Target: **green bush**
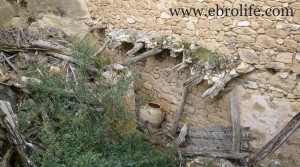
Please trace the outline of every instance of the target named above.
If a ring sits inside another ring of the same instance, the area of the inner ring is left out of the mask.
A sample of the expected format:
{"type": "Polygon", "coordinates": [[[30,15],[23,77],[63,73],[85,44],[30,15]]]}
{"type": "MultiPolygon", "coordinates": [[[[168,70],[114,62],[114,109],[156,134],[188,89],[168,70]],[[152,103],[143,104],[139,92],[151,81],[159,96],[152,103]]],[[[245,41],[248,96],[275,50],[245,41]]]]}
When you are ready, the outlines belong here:
{"type": "Polygon", "coordinates": [[[29,74],[30,75],[43,81],[39,84],[32,83],[28,84],[28,89],[32,94],[27,96],[26,108],[18,112],[21,127],[24,132],[33,126],[39,126],[39,133],[35,138],[46,150],[45,154],[41,156],[34,154],[30,157],[38,166],[47,167],[143,167],[169,167],[177,166],[177,159],[174,155],[174,149],[157,148],[145,141],[142,134],[133,126],[129,129],[123,130],[135,116],[126,111],[126,107],[124,103],[124,96],[132,79],[124,76],[120,80],[115,86],[107,86],[100,75],[95,77],[95,84],[91,83],[90,78],[86,73],[84,67],[91,61],[92,50],[89,44],[84,42],[75,45],[76,56],[84,61],[85,65],[75,66],[78,85],[69,77],[67,81],[63,75],[52,75],[48,74],[47,67],[39,67],[44,75],[40,75],[34,66],[29,74]]]}

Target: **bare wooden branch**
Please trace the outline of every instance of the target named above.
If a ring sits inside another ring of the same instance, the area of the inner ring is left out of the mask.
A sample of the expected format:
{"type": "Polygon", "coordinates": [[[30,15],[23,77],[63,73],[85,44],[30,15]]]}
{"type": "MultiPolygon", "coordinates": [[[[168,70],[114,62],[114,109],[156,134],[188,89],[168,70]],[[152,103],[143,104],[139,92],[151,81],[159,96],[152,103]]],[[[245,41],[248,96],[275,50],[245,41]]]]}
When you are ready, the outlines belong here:
{"type": "Polygon", "coordinates": [[[137,56],[124,61],[123,63],[118,63],[122,65],[127,65],[132,63],[140,61],[152,56],[156,55],[164,50],[158,48],[154,48],[137,56]]]}
{"type": "Polygon", "coordinates": [[[13,69],[18,73],[19,71],[18,70],[10,61],[5,55],[5,53],[4,55],[2,51],[1,54],[1,55],[5,60],[12,68],[13,69]]]}
{"type": "Polygon", "coordinates": [[[189,90],[188,86],[185,86],[183,89],[181,100],[178,107],[177,108],[174,118],[172,125],[171,132],[169,133],[173,136],[177,135],[176,134],[177,128],[179,122],[180,116],[183,111],[183,110],[186,100],[189,90]]]}
{"type": "Polygon", "coordinates": [[[241,153],[231,152],[227,150],[218,150],[200,149],[196,150],[192,149],[180,148],[180,150],[183,156],[189,157],[200,156],[204,156],[216,158],[221,158],[237,160],[246,158],[249,154],[247,153],[241,153]]]}
{"type": "Polygon", "coordinates": [[[133,48],[126,53],[126,56],[132,57],[133,56],[144,47],[144,43],[140,42],[138,43],[136,43],[133,48]]]}
{"type": "Polygon", "coordinates": [[[111,42],[111,39],[107,39],[106,41],[101,47],[93,56],[94,57],[102,53],[110,42],[111,42]]]}
{"type": "Polygon", "coordinates": [[[31,43],[31,46],[35,47],[42,48],[52,51],[54,51],[68,55],[72,54],[71,53],[71,49],[63,46],[56,43],[51,42],[47,41],[40,40],[36,40],[31,43]]]}
{"type": "Polygon", "coordinates": [[[212,87],[207,90],[202,94],[202,98],[205,98],[209,96],[212,98],[213,98],[217,95],[218,95],[219,92],[224,89],[225,86],[232,78],[229,73],[225,73],[225,75],[221,81],[215,83],[212,87]]]}
{"type": "Polygon", "coordinates": [[[263,147],[247,162],[246,167],[256,167],[269,155],[275,152],[288,138],[300,125],[300,113],[297,114],[297,115],[293,117],[281,131],[271,140],[263,147]]]}
{"type": "Polygon", "coordinates": [[[191,63],[190,60],[186,55],[186,51],[183,51],[183,55],[182,62],[174,66],[174,67],[162,69],[162,71],[173,72],[178,72],[183,69],[189,66],[188,63],[191,63]]]}
{"type": "Polygon", "coordinates": [[[162,69],[162,71],[173,72],[178,72],[183,69],[189,66],[188,65],[188,64],[184,62],[182,62],[178,64],[173,67],[169,68],[162,69]]]}
{"type": "Polygon", "coordinates": [[[183,110],[186,100],[188,93],[191,89],[193,87],[198,84],[202,82],[203,78],[203,76],[192,76],[189,80],[188,78],[188,82],[184,83],[182,96],[176,111],[172,125],[172,127],[170,133],[173,136],[175,136],[179,121],[181,113],[183,112],[183,110]]]}
{"type": "Polygon", "coordinates": [[[188,132],[188,123],[185,123],[181,130],[180,134],[179,135],[175,141],[176,146],[180,147],[185,141],[186,136],[188,132]]]}
{"type": "Polygon", "coordinates": [[[26,142],[19,130],[17,122],[17,117],[13,112],[10,103],[5,101],[0,100],[0,121],[2,126],[6,129],[7,133],[7,137],[11,145],[16,145],[18,149],[19,151],[20,149],[23,153],[27,153],[30,150],[32,150],[39,154],[43,154],[44,150],[32,144],[33,143],[26,142]]]}
{"type": "Polygon", "coordinates": [[[11,167],[11,163],[9,162],[11,162],[11,158],[13,154],[14,150],[14,149],[12,146],[5,154],[3,157],[3,159],[1,163],[0,164],[1,167],[11,167]]]}
{"type": "Polygon", "coordinates": [[[47,51],[49,52],[45,52],[46,55],[48,55],[58,58],[68,61],[72,62],[73,63],[77,63],[77,61],[72,57],[66,55],[53,52],[47,51]]]}
{"type": "Polygon", "coordinates": [[[76,86],[77,87],[78,86],[78,82],[76,77],[75,70],[72,66],[71,63],[69,66],[73,75],[76,86]]]}
{"type": "MultiPolygon", "coordinates": [[[[18,55],[16,54],[14,55],[6,58],[9,60],[15,57],[16,56],[18,55]]],[[[0,60],[0,63],[2,63],[6,61],[6,59],[2,60],[0,60]]]]}
{"type": "Polygon", "coordinates": [[[240,152],[241,144],[241,136],[240,119],[239,111],[238,96],[236,95],[231,98],[231,115],[233,131],[233,146],[232,151],[235,152],[240,152]]]}

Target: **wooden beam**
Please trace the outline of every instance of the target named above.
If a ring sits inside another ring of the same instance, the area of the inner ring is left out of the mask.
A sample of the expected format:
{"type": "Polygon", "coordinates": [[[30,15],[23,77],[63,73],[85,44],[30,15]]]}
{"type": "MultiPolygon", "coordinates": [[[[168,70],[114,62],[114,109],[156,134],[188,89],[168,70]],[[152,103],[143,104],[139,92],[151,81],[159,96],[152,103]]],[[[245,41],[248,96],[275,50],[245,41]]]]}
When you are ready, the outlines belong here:
{"type": "Polygon", "coordinates": [[[246,167],[256,167],[269,155],[275,152],[288,138],[300,125],[300,113],[299,113],[294,117],[293,117],[283,129],[271,140],[263,147],[247,162],[246,167]]]}
{"type": "Polygon", "coordinates": [[[240,152],[241,144],[241,133],[240,122],[239,105],[238,97],[239,96],[235,95],[231,98],[231,117],[232,121],[233,135],[233,146],[232,151],[235,152],[240,152]]]}
{"type": "Polygon", "coordinates": [[[192,88],[202,82],[202,81],[204,77],[200,75],[195,75],[197,76],[193,76],[186,81],[183,85],[183,91],[182,95],[181,100],[176,110],[176,111],[172,125],[172,127],[170,133],[173,136],[175,136],[179,121],[181,115],[183,111],[187,96],[189,91],[191,91],[192,88]]]}
{"type": "Polygon", "coordinates": [[[219,150],[201,149],[195,149],[197,150],[191,149],[181,148],[180,151],[182,155],[182,156],[189,157],[200,156],[204,156],[216,158],[221,158],[237,160],[246,158],[249,154],[247,153],[241,153],[233,152],[226,150],[219,150]]]}
{"type": "Polygon", "coordinates": [[[140,43],[136,43],[133,48],[126,53],[126,56],[131,57],[139,51],[144,47],[144,43],[138,42],[140,43]]]}
{"type": "Polygon", "coordinates": [[[178,107],[177,107],[176,111],[172,125],[171,132],[169,133],[173,136],[177,135],[176,134],[177,127],[179,122],[180,116],[183,111],[183,110],[186,100],[189,90],[188,86],[185,86],[183,89],[181,100],[178,107]]]}

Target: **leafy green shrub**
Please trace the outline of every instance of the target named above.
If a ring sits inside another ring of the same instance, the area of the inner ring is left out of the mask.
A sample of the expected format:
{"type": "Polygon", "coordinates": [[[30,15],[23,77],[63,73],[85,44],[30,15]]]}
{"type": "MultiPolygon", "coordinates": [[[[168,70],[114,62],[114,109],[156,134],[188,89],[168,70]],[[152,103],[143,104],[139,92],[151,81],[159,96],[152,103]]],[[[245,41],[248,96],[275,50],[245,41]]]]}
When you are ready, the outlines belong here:
{"type": "Polygon", "coordinates": [[[101,76],[95,76],[95,84],[90,82],[90,78],[86,73],[84,69],[91,59],[92,52],[90,46],[87,42],[76,47],[76,56],[81,59],[84,65],[75,66],[78,85],[70,78],[67,80],[60,75],[52,75],[48,74],[47,67],[39,67],[44,75],[40,75],[33,67],[29,75],[43,81],[39,84],[32,83],[28,84],[28,89],[31,93],[27,98],[25,109],[17,112],[21,119],[21,125],[23,132],[34,126],[38,126],[40,131],[35,139],[45,147],[46,151],[42,157],[33,153],[31,158],[38,166],[49,167],[144,167],[169,167],[177,166],[177,160],[172,149],[163,149],[155,147],[145,141],[142,134],[133,127],[129,129],[124,130],[124,128],[132,119],[135,116],[126,111],[126,107],[123,98],[128,89],[128,85],[132,82],[132,78],[123,76],[117,84],[113,86],[106,85],[101,76]]]}

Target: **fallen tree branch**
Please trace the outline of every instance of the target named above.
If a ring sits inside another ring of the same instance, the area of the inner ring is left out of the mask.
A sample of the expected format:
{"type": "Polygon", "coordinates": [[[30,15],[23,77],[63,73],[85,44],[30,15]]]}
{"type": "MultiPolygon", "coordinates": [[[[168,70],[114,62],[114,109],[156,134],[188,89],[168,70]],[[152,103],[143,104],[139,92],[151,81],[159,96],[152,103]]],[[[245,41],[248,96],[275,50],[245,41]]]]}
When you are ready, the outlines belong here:
{"type": "Polygon", "coordinates": [[[56,51],[64,54],[69,55],[71,54],[71,49],[55,43],[47,41],[40,40],[36,40],[31,43],[31,46],[41,48],[52,51],[56,51]]]}
{"type": "Polygon", "coordinates": [[[102,46],[93,56],[94,57],[102,53],[107,46],[111,41],[111,39],[107,39],[106,41],[102,46]]]}
{"type": "Polygon", "coordinates": [[[9,162],[11,162],[11,158],[13,154],[14,150],[14,149],[12,146],[5,154],[3,157],[3,159],[1,163],[0,164],[1,167],[11,167],[11,163],[9,162]]]}
{"type": "Polygon", "coordinates": [[[131,57],[136,53],[141,50],[144,46],[144,43],[138,42],[140,43],[136,43],[132,49],[128,51],[125,55],[131,57]]]}
{"type": "Polygon", "coordinates": [[[37,153],[38,154],[43,154],[44,150],[32,144],[33,143],[26,142],[21,133],[18,126],[17,116],[13,113],[10,103],[5,101],[0,100],[0,122],[2,127],[6,129],[7,133],[7,137],[11,146],[16,146],[16,149],[20,156],[24,159],[24,163],[28,163],[25,165],[30,166],[35,166],[33,165],[32,165],[30,160],[29,160],[22,154],[26,154],[31,150],[37,153]]]}
{"type": "Polygon", "coordinates": [[[48,55],[58,58],[68,61],[69,61],[73,63],[77,63],[77,61],[72,57],[65,55],[53,52],[47,51],[49,52],[45,52],[46,55],[48,55]]]}
{"type": "Polygon", "coordinates": [[[1,54],[1,55],[5,60],[12,68],[13,69],[18,73],[19,73],[18,69],[15,67],[5,55],[5,53],[4,55],[2,51],[1,54]]]}
{"type": "Polygon", "coordinates": [[[245,166],[248,167],[255,167],[259,165],[267,156],[275,152],[288,138],[300,125],[300,113],[297,114],[297,115],[293,117],[283,129],[271,140],[263,147],[249,160],[245,166]]]}

